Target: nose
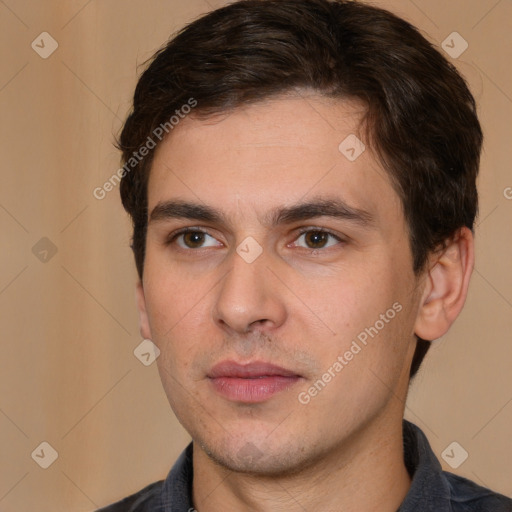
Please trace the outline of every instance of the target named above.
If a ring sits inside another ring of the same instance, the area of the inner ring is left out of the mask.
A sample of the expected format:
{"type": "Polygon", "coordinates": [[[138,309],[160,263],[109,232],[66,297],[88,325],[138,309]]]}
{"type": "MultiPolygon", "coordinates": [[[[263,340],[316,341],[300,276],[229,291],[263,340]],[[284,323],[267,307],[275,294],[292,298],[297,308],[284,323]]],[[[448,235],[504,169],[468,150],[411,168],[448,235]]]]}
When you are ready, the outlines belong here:
{"type": "Polygon", "coordinates": [[[269,268],[269,260],[264,253],[255,260],[249,263],[242,258],[238,253],[234,252],[230,257],[229,269],[218,290],[213,310],[214,322],[228,333],[246,334],[252,330],[270,331],[276,329],[284,323],[287,314],[285,305],[282,295],[282,287],[269,268]]]}

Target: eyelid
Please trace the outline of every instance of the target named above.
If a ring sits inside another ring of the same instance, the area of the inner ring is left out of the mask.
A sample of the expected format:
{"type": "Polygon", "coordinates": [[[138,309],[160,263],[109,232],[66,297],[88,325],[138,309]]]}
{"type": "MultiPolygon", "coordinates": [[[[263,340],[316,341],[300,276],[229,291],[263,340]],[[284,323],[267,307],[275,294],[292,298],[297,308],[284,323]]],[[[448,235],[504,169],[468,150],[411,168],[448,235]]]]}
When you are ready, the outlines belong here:
{"type": "Polygon", "coordinates": [[[306,226],[298,229],[298,231],[299,235],[312,231],[326,233],[338,238],[341,238],[341,235],[336,233],[331,230],[327,228],[316,226],[306,226]]]}

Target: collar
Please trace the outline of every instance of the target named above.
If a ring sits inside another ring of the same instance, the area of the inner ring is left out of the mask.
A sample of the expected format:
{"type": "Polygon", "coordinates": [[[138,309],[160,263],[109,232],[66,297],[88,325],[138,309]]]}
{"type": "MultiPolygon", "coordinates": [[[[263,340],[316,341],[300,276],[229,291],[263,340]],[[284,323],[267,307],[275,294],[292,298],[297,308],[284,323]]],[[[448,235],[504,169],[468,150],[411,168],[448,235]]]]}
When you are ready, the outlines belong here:
{"type": "Polygon", "coordinates": [[[403,428],[404,461],[412,480],[409,490],[398,512],[418,512],[425,511],[451,512],[450,497],[451,493],[449,484],[443,473],[440,463],[433,452],[425,435],[416,425],[404,420],[403,428]]]}

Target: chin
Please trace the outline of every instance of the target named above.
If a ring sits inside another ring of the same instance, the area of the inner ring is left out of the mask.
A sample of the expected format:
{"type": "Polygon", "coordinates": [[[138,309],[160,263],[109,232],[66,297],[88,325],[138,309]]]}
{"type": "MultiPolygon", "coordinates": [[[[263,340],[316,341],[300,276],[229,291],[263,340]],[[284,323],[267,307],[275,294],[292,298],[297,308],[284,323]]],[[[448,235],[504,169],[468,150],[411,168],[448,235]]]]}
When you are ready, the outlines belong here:
{"type": "Polygon", "coordinates": [[[228,438],[219,443],[205,442],[198,442],[202,449],[210,459],[220,466],[234,472],[252,475],[273,477],[277,476],[292,475],[298,473],[311,463],[311,458],[317,458],[312,454],[305,453],[303,446],[296,445],[278,440],[272,443],[265,439],[255,439],[247,436],[243,438],[228,438]]]}

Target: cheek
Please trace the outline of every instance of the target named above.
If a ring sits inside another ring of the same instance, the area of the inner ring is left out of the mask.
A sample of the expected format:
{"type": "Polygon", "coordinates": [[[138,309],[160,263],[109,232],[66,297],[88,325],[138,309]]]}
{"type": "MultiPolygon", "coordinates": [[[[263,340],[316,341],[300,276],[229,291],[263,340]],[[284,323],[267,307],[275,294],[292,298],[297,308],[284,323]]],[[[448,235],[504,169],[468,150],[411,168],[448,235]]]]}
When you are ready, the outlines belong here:
{"type": "Polygon", "coordinates": [[[212,276],[204,275],[190,275],[171,267],[167,261],[157,261],[157,258],[148,258],[146,269],[144,289],[145,289],[146,305],[151,331],[156,343],[173,337],[186,325],[191,322],[204,321],[206,317],[205,305],[209,296],[212,292],[215,282],[212,276]]]}
{"type": "Polygon", "coordinates": [[[193,362],[197,360],[199,354],[208,352],[211,336],[211,299],[208,295],[209,287],[194,288],[189,280],[183,283],[183,288],[187,292],[179,293],[180,280],[168,278],[159,283],[159,287],[153,287],[147,295],[148,303],[148,317],[154,342],[160,350],[160,356],[157,361],[159,366],[161,376],[165,377],[166,387],[179,388],[181,382],[185,387],[185,382],[195,377],[196,371],[192,376],[191,369],[193,362]]]}
{"type": "MultiPolygon", "coordinates": [[[[407,350],[408,344],[412,337],[413,320],[407,283],[408,275],[393,275],[391,268],[380,260],[380,269],[375,264],[372,271],[367,267],[352,267],[350,274],[342,272],[337,276],[308,287],[308,307],[316,312],[330,332],[324,329],[325,335],[318,335],[317,339],[322,343],[309,343],[309,349],[315,352],[323,371],[327,371],[337,360],[340,355],[343,359],[343,370],[344,378],[360,380],[365,373],[364,381],[373,379],[371,372],[381,375],[383,380],[387,381],[400,373],[407,350]]],[[[311,326],[304,322],[301,327],[304,332],[311,332],[311,326]]]]}
{"type": "Polygon", "coordinates": [[[315,312],[336,335],[345,337],[354,335],[378,321],[379,315],[391,307],[396,298],[393,287],[389,282],[389,276],[379,278],[379,274],[370,272],[366,267],[360,269],[352,267],[349,271],[343,270],[335,275],[312,281],[301,291],[302,296],[306,297],[305,302],[310,309],[315,312]]]}

